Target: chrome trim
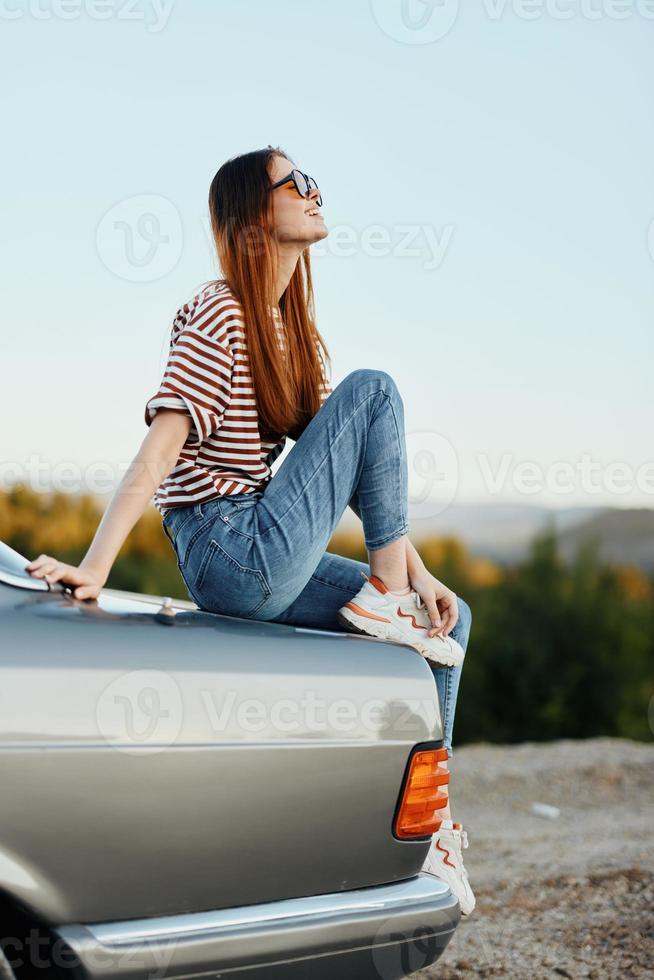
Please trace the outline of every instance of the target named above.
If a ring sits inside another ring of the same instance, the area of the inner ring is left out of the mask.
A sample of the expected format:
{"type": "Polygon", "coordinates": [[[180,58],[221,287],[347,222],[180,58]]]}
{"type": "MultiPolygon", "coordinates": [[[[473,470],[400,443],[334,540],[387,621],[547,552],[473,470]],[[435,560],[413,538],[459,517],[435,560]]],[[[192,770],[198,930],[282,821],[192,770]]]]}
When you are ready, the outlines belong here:
{"type": "Polygon", "coordinates": [[[399,912],[407,905],[413,909],[422,903],[429,906],[451,893],[448,886],[441,880],[427,874],[420,874],[414,878],[385,885],[318,896],[310,896],[223,910],[106,923],[84,924],[89,933],[104,946],[119,946],[162,939],[170,940],[208,933],[215,936],[252,925],[273,925],[282,921],[294,920],[301,926],[310,924],[312,919],[333,915],[381,912],[390,915],[399,912]]]}
{"type": "MultiPolygon", "coordinates": [[[[118,599],[137,600],[140,602],[155,605],[160,605],[166,598],[166,597],[132,591],[109,588],[102,588],[102,597],[107,596],[118,599]]],[[[197,610],[198,606],[193,602],[174,597],[171,601],[173,609],[197,610]]]]}

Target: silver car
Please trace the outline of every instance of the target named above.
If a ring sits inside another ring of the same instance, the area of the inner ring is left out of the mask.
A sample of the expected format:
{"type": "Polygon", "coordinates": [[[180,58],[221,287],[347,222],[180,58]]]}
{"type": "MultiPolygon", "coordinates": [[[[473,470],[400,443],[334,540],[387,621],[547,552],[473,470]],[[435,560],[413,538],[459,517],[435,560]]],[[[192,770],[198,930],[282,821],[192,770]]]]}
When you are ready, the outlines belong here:
{"type": "Polygon", "coordinates": [[[97,601],[77,601],[60,582],[51,586],[23,571],[29,559],[0,542],[1,683],[0,818],[0,977],[77,977],[98,980],[219,977],[385,980],[403,977],[436,961],[450,939],[461,915],[459,905],[443,882],[421,871],[431,836],[406,837],[407,775],[416,756],[441,746],[442,730],[433,675],[422,657],[410,646],[362,636],[229,617],[202,611],[192,603],[104,588],[97,601]]]}

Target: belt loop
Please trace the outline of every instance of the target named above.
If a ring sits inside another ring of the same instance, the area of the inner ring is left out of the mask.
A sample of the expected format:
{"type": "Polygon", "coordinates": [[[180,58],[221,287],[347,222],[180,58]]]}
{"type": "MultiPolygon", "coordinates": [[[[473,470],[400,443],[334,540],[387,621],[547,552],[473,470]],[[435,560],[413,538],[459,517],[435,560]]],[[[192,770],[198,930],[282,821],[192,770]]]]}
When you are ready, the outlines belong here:
{"type": "Polygon", "coordinates": [[[197,502],[194,509],[196,517],[202,518],[203,516],[202,507],[201,503],[197,502]]]}

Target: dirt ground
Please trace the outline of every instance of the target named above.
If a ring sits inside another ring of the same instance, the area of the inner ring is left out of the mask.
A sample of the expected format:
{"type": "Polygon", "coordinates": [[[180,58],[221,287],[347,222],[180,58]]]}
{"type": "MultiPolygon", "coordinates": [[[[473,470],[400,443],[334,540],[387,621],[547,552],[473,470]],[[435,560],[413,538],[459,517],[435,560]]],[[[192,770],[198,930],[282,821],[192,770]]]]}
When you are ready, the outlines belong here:
{"type": "Polygon", "coordinates": [[[456,750],[451,767],[451,792],[454,819],[461,820],[468,831],[470,846],[463,852],[478,905],[473,915],[463,919],[442,959],[432,967],[413,974],[420,979],[455,980],[478,977],[536,980],[540,978],[645,978],[654,974],[654,746],[610,738],[505,747],[473,746],[456,750]],[[533,802],[560,808],[558,819],[537,816],[531,812],[533,802]]]}

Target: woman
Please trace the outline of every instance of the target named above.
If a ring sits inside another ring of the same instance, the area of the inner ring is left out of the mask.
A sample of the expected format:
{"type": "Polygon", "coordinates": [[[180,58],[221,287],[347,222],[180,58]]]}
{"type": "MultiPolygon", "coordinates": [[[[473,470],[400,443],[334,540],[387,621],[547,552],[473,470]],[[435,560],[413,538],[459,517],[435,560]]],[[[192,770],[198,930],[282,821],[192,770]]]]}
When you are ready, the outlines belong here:
{"type": "MultiPolygon", "coordinates": [[[[408,479],[402,398],[390,374],[376,369],[355,370],[332,391],[324,373],[326,347],[315,326],[309,246],[327,236],[318,184],[298,170],[282,149],[270,147],[228,160],[212,179],[209,200],[212,229],[224,278],[207,284],[179,309],[172,325],[169,357],[159,390],[145,404],[145,420],[150,430],[102,518],[92,544],[78,568],[43,554],[26,567],[33,576],[70,584],[77,599],[96,599],[127,536],[153,497],[191,597],[202,609],[247,618],[329,629],[342,628],[410,643],[424,656],[433,671],[440,698],[445,745],[451,755],[452,727],[462,663],[472,619],[468,605],[428,572],[408,536],[408,479]],[[347,505],[361,517],[370,565],[325,551],[347,505]],[[273,478],[270,467],[283,450],[287,433],[297,442],[273,478]]],[[[467,839],[446,808],[424,869],[446,878],[466,914],[475,906],[460,852],[467,839]]]]}

